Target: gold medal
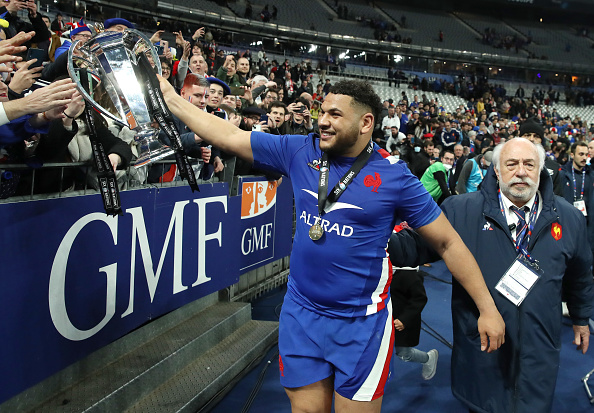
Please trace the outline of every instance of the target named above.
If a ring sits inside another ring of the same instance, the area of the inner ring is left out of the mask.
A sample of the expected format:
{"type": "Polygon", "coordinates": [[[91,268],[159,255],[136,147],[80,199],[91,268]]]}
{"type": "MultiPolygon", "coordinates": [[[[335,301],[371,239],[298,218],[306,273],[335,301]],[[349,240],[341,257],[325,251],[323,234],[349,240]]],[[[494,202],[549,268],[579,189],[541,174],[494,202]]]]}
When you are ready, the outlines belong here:
{"type": "Polygon", "coordinates": [[[310,227],[309,232],[309,237],[314,241],[318,241],[324,235],[324,231],[321,225],[317,224],[315,224],[310,227]]]}

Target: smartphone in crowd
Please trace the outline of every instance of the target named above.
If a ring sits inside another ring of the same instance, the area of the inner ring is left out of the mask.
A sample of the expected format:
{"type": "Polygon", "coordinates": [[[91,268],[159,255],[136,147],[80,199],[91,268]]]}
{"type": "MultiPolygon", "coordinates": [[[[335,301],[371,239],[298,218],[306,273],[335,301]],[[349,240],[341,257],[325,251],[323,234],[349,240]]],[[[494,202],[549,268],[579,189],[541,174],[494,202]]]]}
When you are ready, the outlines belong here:
{"type": "Polygon", "coordinates": [[[267,114],[262,114],[260,118],[260,122],[264,122],[268,123],[268,118],[269,118],[267,114]]]}
{"type": "Polygon", "coordinates": [[[29,66],[29,68],[39,67],[42,66],[44,58],[46,53],[44,50],[35,48],[29,48],[27,52],[26,61],[28,61],[33,59],[37,59],[37,61],[29,66]]]}

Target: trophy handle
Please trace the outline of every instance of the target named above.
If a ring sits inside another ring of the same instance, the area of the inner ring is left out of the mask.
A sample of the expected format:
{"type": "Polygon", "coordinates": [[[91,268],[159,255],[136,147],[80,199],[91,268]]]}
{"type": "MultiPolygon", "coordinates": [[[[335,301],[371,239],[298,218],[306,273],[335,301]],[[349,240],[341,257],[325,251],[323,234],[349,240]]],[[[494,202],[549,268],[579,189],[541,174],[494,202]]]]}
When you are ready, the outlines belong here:
{"type": "Polygon", "coordinates": [[[135,34],[146,42],[146,44],[150,46],[149,50],[152,58],[155,63],[155,67],[159,75],[162,75],[162,70],[158,53],[155,47],[147,36],[141,32],[135,29],[129,29],[124,30],[124,36],[128,32],[135,34]]]}
{"type": "Polygon", "coordinates": [[[123,126],[129,126],[127,122],[122,121],[122,120],[111,113],[96,102],[93,99],[90,95],[82,86],[76,72],[77,69],[74,68],[73,53],[76,47],[76,46],[81,40],[77,40],[73,43],[72,43],[68,51],[67,66],[68,72],[70,77],[75,84],[77,89],[86,101],[103,114],[112,120],[123,126]]]}
{"type": "MultiPolygon", "coordinates": [[[[68,73],[75,84],[78,90],[86,101],[108,118],[123,126],[129,127],[130,125],[125,121],[114,115],[106,109],[97,103],[83,87],[79,80],[74,66],[73,53],[80,41],[78,40],[72,43],[68,51],[67,66],[68,73]]],[[[156,73],[162,76],[162,70],[159,57],[156,49],[148,37],[139,31],[134,29],[126,29],[123,34],[124,37],[127,32],[137,36],[144,42],[137,41],[133,49],[135,52],[139,44],[144,43],[147,47],[152,59],[155,64],[156,73]]],[[[87,59],[76,57],[79,59],[91,63],[87,59]]],[[[144,51],[140,51],[140,53],[144,53],[144,51]]]]}

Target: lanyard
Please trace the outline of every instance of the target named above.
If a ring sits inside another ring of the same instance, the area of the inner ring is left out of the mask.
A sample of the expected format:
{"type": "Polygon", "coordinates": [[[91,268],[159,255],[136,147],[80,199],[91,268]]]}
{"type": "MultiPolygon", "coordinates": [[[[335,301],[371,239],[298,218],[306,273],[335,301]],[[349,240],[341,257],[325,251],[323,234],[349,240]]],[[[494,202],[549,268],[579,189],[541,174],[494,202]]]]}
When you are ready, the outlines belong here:
{"type": "Polygon", "coordinates": [[[373,152],[373,143],[371,140],[370,142],[357,157],[355,161],[351,167],[335,186],[328,197],[328,190],[329,164],[328,154],[324,152],[322,155],[322,159],[319,176],[318,197],[318,211],[320,217],[324,213],[324,209],[327,203],[335,203],[367,162],[373,152]]]}
{"type": "MultiPolygon", "coordinates": [[[[577,185],[575,175],[575,169],[573,165],[572,166],[572,175],[574,187],[573,189],[574,193],[574,201],[578,200],[577,199],[577,185]]],[[[582,178],[581,189],[580,200],[583,199],[584,195],[585,177],[586,167],[582,168],[582,178]]]]}
{"type": "MultiPolygon", "coordinates": [[[[529,244],[531,235],[535,225],[537,217],[539,205],[539,197],[537,192],[535,199],[534,204],[529,214],[529,218],[528,222],[525,218],[526,223],[519,234],[517,235],[515,244],[517,252],[525,256],[531,263],[535,263],[537,261],[531,257],[527,249],[529,244]]],[[[503,202],[501,194],[501,190],[499,190],[498,195],[501,211],[507,221],[507,216],[503,202]]]]}

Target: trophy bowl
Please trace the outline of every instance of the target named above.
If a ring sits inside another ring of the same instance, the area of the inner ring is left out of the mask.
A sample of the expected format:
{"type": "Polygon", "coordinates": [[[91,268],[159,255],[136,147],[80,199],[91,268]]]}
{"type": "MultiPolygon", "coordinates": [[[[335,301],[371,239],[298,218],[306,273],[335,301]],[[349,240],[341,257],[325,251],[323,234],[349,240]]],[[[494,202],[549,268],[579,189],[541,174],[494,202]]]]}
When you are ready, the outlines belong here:
{"type": "Polygon", "coordinates": [[[68,51],[67,67],[70,76],[84,99],[98,111],[110,119],[135,131],[135,140],[138,151],[138,158],[133,166],[137,168],[159,160],[173,154],[174,150],[158,141],[159,129],[153,128],[147,93],[144,87],[146,77],[161,73],[160,60],[154,47],[145,35],[135,29],[127,29],[123,32],[114,32],[108,31],[97,34],[82,44],[78,41],[74,42],[68,51]],[[142,55],[145,55],[154,71],[142,70],[138,63],[142,55]],[[87,77],[81,84],[81,76],[87,77]],[[90,85],[85,88],[83,84],[90,85]]]}

